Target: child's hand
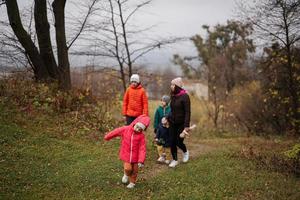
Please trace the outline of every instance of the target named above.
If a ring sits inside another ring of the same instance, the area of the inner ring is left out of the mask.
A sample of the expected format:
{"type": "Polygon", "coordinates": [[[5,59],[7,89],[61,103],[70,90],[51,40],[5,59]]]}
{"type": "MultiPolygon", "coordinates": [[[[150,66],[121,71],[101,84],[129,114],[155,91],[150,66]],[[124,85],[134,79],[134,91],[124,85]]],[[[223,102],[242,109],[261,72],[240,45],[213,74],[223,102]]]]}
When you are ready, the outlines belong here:
{"type": "Polygon", "coordinates": [[[141,168],[145,167],[144,166],[144,164],[142,163],[138,163],[138,167],[141,168]]]}
{"type": "Polygon", "coordinates": [[[106,132],[103,138],[105,141],[108,141],[107,136],[108,134],[106,132]]]}

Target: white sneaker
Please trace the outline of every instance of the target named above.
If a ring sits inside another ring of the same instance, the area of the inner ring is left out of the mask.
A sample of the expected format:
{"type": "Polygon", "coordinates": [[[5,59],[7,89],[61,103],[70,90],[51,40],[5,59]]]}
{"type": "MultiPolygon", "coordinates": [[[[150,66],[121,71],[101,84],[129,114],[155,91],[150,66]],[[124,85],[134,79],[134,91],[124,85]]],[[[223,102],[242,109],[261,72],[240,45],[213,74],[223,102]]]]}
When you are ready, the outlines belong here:
{"type": "Polygon", "coordinates": [[[165,158],[161,156],[160,156],[157,161],[161,163],[165,162],[165,158]]]}
{"type": "Polygon", "coordinates": [[[135,187],[135,184],[130,182],[127,186],[127,188],[131,189],[135,187]]]}
{"type": "Polygon", "coordinates": [[[179,164],[178,161],[174,160],[173,159],[169,165],[169,167],[173,168],[179,164]]]}
{"type": "Polygon", "coordinates": [[[165,164],[169,165],[170,164],[170,160],[165,160],[165,164]]]}
{"type": "Polygon", "coordinates": [[[183,154],[183,161],[184,163],[188,162],[189,158],[189,151],[188,151],[184,153],[183,154]]]}
{"type": "Polygon", "coordinates": [[[128,182],[128,177],[125,173],[122,178],[122,183],[124,183],[124,184],[128,182]]]}

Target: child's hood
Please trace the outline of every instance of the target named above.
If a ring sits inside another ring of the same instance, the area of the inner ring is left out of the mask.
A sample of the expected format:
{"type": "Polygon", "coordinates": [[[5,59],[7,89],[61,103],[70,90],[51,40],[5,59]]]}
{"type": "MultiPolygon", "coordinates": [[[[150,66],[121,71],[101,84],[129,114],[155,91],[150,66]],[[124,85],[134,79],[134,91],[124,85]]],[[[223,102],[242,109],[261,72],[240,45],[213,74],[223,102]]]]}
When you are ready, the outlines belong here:
{"type": "Polygon", "coordinates": [[[130,125],[130,126],[134,127],[134,125],[138,122],[139,122],[143,124],[147,127],[146,128],[150,125],[150,117],[146,116],[148,115],[142,114],[144,115],[141,115],[134,120],[130,125]]]}

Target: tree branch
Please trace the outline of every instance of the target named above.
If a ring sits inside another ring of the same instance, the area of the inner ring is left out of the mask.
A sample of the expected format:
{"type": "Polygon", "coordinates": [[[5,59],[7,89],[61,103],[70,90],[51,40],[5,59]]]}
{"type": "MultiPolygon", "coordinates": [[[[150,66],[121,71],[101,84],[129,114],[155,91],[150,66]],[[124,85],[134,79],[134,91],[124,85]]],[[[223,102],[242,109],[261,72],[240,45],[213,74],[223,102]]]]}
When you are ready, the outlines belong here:
{"type": "Polygon", "coordinates": [[[91,5],[88,6],[88,11],[78,32],[73,39],[69,42],[68,41],[69,45],[67,47],[68,51],[69,49],[78,38],[84,29],[86,25],[88,19],[93,12],[94,11],[93,8],[96,3],[99,0],[93,0],[91,4],[91,5]]]}
{"type": "Polygon", "coordinates": [[[151,3],[152,0],[148,0],[148,1],[142,3],[136,6],[136,7],[127,17],[124,22],[124,24],[127,24],[127,22],[134,13],[139,9],[146,5],[151,3]]]}

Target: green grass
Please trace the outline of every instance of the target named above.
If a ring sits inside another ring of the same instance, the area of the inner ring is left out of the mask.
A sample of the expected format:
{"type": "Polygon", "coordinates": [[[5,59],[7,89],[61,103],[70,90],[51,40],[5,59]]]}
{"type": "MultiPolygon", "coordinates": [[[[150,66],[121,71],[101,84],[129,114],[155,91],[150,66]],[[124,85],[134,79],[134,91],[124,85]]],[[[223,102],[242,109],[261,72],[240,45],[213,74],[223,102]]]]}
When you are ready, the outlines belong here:
{"type": "Polygon", "coordinates": [[[250,196],[255,199],[298,199],[300,196],[299,187],[300,185],[297,179],[273,172],[259,170],[250,162],[234,159],[226,154],[219,152],[203,156],[187,165],[183,165],[174,170],[171,170],[167,173],[159,176],[150,181],[142,189],[149,191],[151,191],[150,197],[154,199],[244,199],[250,196]]]}
{"type": "MultiPolygon", "coordinates": [[[[175,169],[167,169],[153,177],[147,177],[139,182],[134,190],[129,190],[121,183],[122,171],[122,163],[118,159],[119,140],[115,139],[109,142],[90,140],[83,137],[74,137],[60,138],[55,132],[56,120],[63,120],[62,116],[52,116],[48,124],[44,122],[48,116],[30,119],[13,109],[7,110],[3,104],[0,107],[0,151],[0,199],[300,199],[300,179],[276,172],[260,169],[251,161],[233,157],[230,151],[225,147],[198,157],[187,164],[181,164],[175,169]]],[[[148,146],[146,167],[140,174],[147,173],[155,167],[156,152],[154,147],[151,143],[152,129],[148,129],[148,146]]],[[[225,143],[228,147],[236,139],[215,141],[216,139],[212,140],[206,140],[206,144],[212,143],[220,146],[225,143]],[[229,141],[227,143],[221,141],[229,141]]]]}

